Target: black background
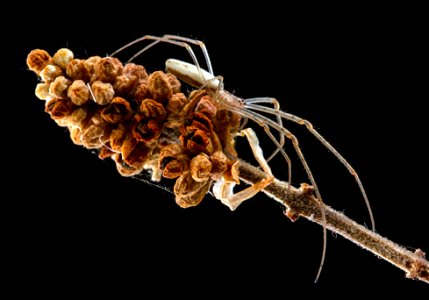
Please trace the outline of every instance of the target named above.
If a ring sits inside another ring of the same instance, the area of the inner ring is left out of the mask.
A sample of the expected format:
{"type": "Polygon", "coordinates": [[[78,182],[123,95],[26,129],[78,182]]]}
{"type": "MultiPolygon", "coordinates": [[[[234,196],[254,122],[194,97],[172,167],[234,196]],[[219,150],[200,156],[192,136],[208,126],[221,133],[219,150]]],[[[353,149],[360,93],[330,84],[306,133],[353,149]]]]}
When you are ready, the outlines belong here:
{"type": "MultiPolygon", "coordinates": [[[[302,219],[293,224],[283,215],[281,207],[261,193],[232,212],[209,194],[199,207],[185,210],[175,206],[174,195],[135,179],[121,178],[110,161],[101,161],[89,151],[72,144],[65,129],[57,126],[43,110],[43,103],[33,95],[38,79],[25,65],[26,54],[34,48],[44,49],[52,54],[59,48],[68,47],[79,57],[107,55],[129,41],[146,34],[159,35],[169,33],[203,40],[209,49],[215,72],[224,76],[227,89],[242,97],[271,96],[280,100],[283,110],[311,120],[315,126],[356,168],[366,188],[373,207],[378,232],[409,248],[429,251],[427,200],[426,110],[422,107],[428,99],[427,84],[427,49],[423,42],[427,37],[417,8],[387,7],[307,7],[296,10],[260,3],[234,9],[221,3],[201,3],[197,6],[141,3],[142,9],[125,2],[91,8],[75,2],[64,8],[53,6],[25,7],[32,15],[3,25],[8,50],[13,50],[5,61],[9,80],[3,87],[11,93],[2,101],[8,105],[4,128],[4,173],[7,177],[5,185],[12,189],[2,197],[5,204],[5,247],[12,251],[5,259],[13,266],[7,275],[16,286],[15,293],[66,295],[87,288],[93,296],[103,292],[134,292],[141,297],[155,291],[161,297],[172,291],[177,296],[238,296],[259,295],[264,298],[285,297],[296,292],[304,296],[314,291],[321,295],[340,296],[339,286],[364,295],[371,289],[378,291],[428,291],[425,284],[404,278],[404,273],[340,237],[329,235],[326,263],[319,282],[313,283],[319,262],[322,244],[321,227],[302,219]]],[[[298,137],[326,202],[361,223],[369,224],[366,210],[354,180],[335,158],[302,128],[286,123],[298,137]]],[[[173,46],[159,45],[137,60],[149,70],[162,69],[165,58],[174,57],[189,60],[185,50],[173,46]]],[[[293,154],[294,185],[307,181],[298,160],[293,154]]],[[[279,158],[272,165],[275,176],[286,179],[284,162],[279,158]]],[[[239,140],[238,149],[242,157],[250,159],[248,144],[239,140]]],[[[269,143],[260,132],[263,149],[272,149],[269,143]]],[[[119,57],[125,61],[132,51],[119,57]]]]}

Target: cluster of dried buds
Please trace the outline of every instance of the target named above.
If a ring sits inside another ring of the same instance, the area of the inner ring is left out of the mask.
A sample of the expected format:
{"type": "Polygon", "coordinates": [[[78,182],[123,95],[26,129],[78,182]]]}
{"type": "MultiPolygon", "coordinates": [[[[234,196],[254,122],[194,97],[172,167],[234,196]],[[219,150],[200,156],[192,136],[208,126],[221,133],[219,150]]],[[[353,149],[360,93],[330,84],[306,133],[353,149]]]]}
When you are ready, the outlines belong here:
{"type": "Polygon", "coordinates": [[[51,57],[46,51],[37,49],[30,52],[27,58],[27,66],[43,80],[36,86],[36,97],[46,101],[45,110],[60,125],[68,128],[73,142],[89,149],[98,149],[100,159],[111,157],[115,163],[120,174],[124,176],[134,176],[146,169],[152,172],[152,181],[159,181],[162,177],[176,180],[174,188],[177,203],[182,207],[195,206],[201,202],[213,182],[223,177],[238,182],[238,175],[235,170],[236,155],[232,133],[237,130],[240,120],[235,116],[219,106],[216,101],[203,90],[193,91],[187,96],[180,92],[181,84],[174,75],[157,70],[149,75],[143,66],[130,63],[123,65],[117,58],[93,56],[87,59],[76,59],[69,49],[60,49],[51,57]]]}

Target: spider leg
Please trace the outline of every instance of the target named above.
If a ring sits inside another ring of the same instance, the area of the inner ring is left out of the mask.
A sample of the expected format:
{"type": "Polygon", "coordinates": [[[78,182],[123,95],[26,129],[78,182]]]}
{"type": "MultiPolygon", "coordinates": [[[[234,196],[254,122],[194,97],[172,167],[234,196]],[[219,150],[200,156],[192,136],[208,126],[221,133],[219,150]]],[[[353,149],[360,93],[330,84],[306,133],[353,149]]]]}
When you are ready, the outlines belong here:
{"type": "MultiPolygon", "coordinates": [[[[233,194],[233,189],[236,184],[236,181],[226,181],[223,177],[213,185],[213,193],[217,199],[234,211],[242,202],[251,198],[267,186],[273,182],[274,178],[268,164],[263,155],[263,151],[259,145],[259,141],[255,133],[250,127],[246,129],[241,131],[236,135],[244,136],[247,138],[253,153],[258,162],[267,176],[266,178],[252,185],[237,193],[233,194]]],[[[237,162],[232,168],[236,167],[237,162]]]]}
{"type": "MultiPolygon", "coordinates": [[[[268,118],[250,110],[246,109],[241,109],[228,104],[224,104],[224,106],[233,112],[243,117],[246,117],[264,128],[270,127],[276,130],[281,133],[286,137],[291,140],[294,148],[299,157],[299,158],[303,165],[311,184],[314,188],[315,193],[318,201],[321,208],[322,218],[324,220],[323,231],[323,244],[322,255],[320,264],[319,269],[315,281],[317,281],[321,273],[324,263],[326,255],[327,241],[326,214],[323,201],[319,190],[313,175],[305,158],[300,148],[298,140],[290,131],[283,127],[279,126],[279,124],[268,118]]],[[[274,139],[273,141],[278,142],[274,139]]]]}
{"type": "Polygon", "coordinates": [[[202,73],[200,65],[192,48],[188,43],[199,45],[201,48],[207,65],[209,69],[209,73],[213,76],[213,71],[211,62],[209,57],[208,52],[203,42],[196,40],[181,37],[172,35],[167,35],[160,37],[150,35],[146,35],[125,45],[117,50],[110,55],[113,56],[137,43],[141,42],[145,40],[152,40],[152,43],[151,43],[133,55],[128,61],[128,63],[132,61],[143,53],[157,44],[163,42],[179,46],[185,48],[190,56],[194,64],[198,68],[199,75],[202,81],[205,82],[205,78],[202,73]]]}
{"type": "Polygon", "coordinates": [[[274,110],[270,108],[249,103],[245,104],[245,108],[267,113],[272,114],[285,119],[296,123],[302,125],[306,126],[309,132],[319,140],[338,160],[342,163],[355,179],[362,194],[369,214],[372,226],[373,231],[375,231],[375,222],[370,204],[366,192],[360,179],[358,174],[347,160],[314,128],[312,124],[307,120],[301,118],[292,114],[281,111],[274,110]]]}
{"type": "Polygon", "coordinates": [[[164,35],[164,37],[172,40],[181,41],[194,44],[199,46],[200,47],[205,59],[208,70],[211,75],[214,75],[212,64],[209,56],[208,51],[204,43],[205,42],[199,41],[201,40],[192,39],[175,35],[164,35]]]}
{"type": "MultiPolygon", "coordinates": [[[[251,98],[243,100],[243,104],[265,103],[273,104],[275,112],[280,110],[280,105],[277,99],[268,97],[258,97],[256,98],[251,98]]],[[[281,147],[277,147],[267,160],[267,162],[268,162],[275,157],[275,156],[280,150],[284,145],[285,141],[285,139],[284,135],[280,133],[279,143],[281,147]]],[[[283,127],[282,120],[282,118],[278,115],[276,115],[277,123],[282,127],[283,127]]]]}

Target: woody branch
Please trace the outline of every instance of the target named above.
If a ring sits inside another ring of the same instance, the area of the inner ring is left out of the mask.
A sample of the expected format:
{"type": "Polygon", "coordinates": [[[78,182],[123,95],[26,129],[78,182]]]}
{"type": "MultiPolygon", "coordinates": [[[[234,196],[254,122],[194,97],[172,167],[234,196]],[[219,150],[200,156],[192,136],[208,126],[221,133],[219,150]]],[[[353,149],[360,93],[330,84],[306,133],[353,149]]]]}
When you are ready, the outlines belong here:
{"type": "MultiPolygon", "coordinates": [[[[388,261],[397,267],[405,271],[408,278],[420,280],[429,284],[429,263],[425,258],[424,253],[418,248],[414,253],[372,231],[350,219],[346,216],[328,206],[324,205],[326,216],[326,225],[328,229],[343,236],[365,249],[388,261]]],[[[287,183],[280,181],[276,179],[273,183],[266,187],[263,192],[282,204],[287,207],[287,215],[293,220],[300,216],[323,226],[323,221],[320,204],[312,194],[310,186],[304,185],[299,189],[292,187],[288,189],[287,183]]],[[[266,176],[263,172],[255,167],[243,161],[240,161],[239,168],[240,178],[247,183],[255,183],[260,181],[266,176]]]]}

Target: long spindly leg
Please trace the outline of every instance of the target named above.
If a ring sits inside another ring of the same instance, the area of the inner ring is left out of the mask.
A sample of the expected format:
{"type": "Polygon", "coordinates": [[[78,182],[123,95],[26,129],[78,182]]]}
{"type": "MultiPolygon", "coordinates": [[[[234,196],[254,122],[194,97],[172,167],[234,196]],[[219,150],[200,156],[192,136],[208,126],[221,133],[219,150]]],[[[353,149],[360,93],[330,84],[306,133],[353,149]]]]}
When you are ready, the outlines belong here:
{"type": "MultiPolygon", "coordinates": [[[[246,106],[246,104],[265,103],[272,104],[274,107],[275,112],[280,110],[280,105],[277,99],[268,97],[258,97],[256,98],[251,98],[243,100],[243,102],[246,106]]],[[[283,134],[280,133],[279,143],[282,149],[282,146],[283,148],[285,142],[285,138],[283,134]]],[[[276,154],[281,150],[278,146],[275,151],[271,154],[267,160],[268,163],[272,158],[274,158],[276,154]]],[[[277,122],[281,127],[283,126],[281,117],[277,115],[276,118],[277,122]]]]}
{"type": "Polygon", "coordinates": [[[177,41],[162,37],[153,36],[149,35],[146,35],[127,44],[117,50],[110,55],[113,56],[124,50],[129,47],[139,42],[146,40],[150,40],[154,41],[139,51],[130,58],[127,62],[130,62],[143,53],[157,44],[163,42],[176,45],[185,48],[188,52],[191,57],[193,62],[198,70],[201,81],[205,82],[205,78],[203,75],[202,70],[200,66],[196,56],[190,45],[184,42],[177,41]]]}
{"type": "Polygon", "coordinates": [[[308,130],[312,134],[343,164],[355,179],[363,196],[370,218],[373,230],[375,231],[375,222],[370,204],[366,192],[360,179],[357,173],[348,161],[327,141],[318,131],[314,129],[313,125],[308,121],[297,116],[281,111],[277,111],[270,108],[258,105],[250,104],[250,103],[245,105],[245,108],[267,113],[272,114],[290,121],[292,121],[301,125],[305,125],[308,130]]]}
{"type": "Polygon", "coordinates": [[[267,186],[272,183],[274,178],[270,168],[263,155],[263,151],[259,145],[258,139],[255,133],[250,127],[242,131],[238,134],[246,137],[249,143],[253,153],[256,159],[262,168],[265,173],[266,173],[267,177],[259,182],[252,185],[237,193],[233,194],[233,189],[237,182],[231,181],[227,181],[223,178],[215,183],[213,187],[213,192],[216,198],[220,200],[224,204],[228,206],[231,210],[235,210],[241,203],[251,198],[267,186]]]}
{"type": "Polygon", "coordinates": [[[326,211],[325,213],[324,204],[321,195],[313,175],[303,154],[299,146],[298,140],[290,131],[268,118],[255,112],[245,109],[241,109],[224,103],[225,108],[243,117],[247,117],[248,119],[253,121],[264,128],[268,126],[276,130],[292,141],[293,146],[301,161],[303,165],[311,184],[314,188],[315,193],[318,200],[321,208],[322,218],[324,222],[323,231],[323,244],[322,255],[320,264],[319,269],[315,281],[317,281],[319,277],[325,261],[327,244],[326,211]]]}
{"type": "Polygon", "coordinates": [[[204,56],[209,73],[214,76],[213,68],[212,65],[208,51],[205,45],[202,41],[194,39],[183,37],[175,35],[164,35],[164,37],[172,40],[181,41],[194,44],[199,46],[204,56]]]}
{"type": "Polygon", "coordinates": [[[131,42],[125,45],[117,50],[110,55],[113,56],[135,44],[141,42],[145,40],[150,40],[154,41],[139,51],[130,58],[127,62],[130,62],[152,47],[161,42],[172,44],[185,48],[188,52],[194,64],[197,68],[201,79],[205,82],[205,77],[203,77],[200,65],[192,48],[188,43],[191,43],[200,46],[204,56],[210,75],[214,76],[213,75],[213,70],[210,58],[207,50],[204,43],[202,41],[171,35],[164,35],[163,37],[159,37],[150,35],[146,35],[131,42]]]}

